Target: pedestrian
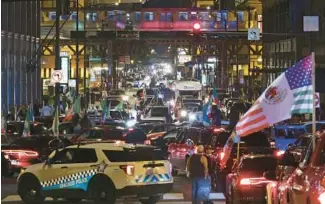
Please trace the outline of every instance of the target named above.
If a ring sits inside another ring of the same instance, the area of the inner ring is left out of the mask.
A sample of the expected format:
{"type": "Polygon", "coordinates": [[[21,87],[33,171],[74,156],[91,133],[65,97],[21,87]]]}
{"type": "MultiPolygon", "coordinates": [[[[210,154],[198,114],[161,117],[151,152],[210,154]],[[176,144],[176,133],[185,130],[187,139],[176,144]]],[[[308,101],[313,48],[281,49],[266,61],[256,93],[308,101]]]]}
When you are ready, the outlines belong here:
{"type": "Polygon", "coordinates": [[[41,116],[46,117],[52,116],[53,114],[53,109],[49,106],[48,102],[45,102],[41,112],[41,116]]]}
{"type": "Polygon", "coordinates": [[[197,148],[197,153],[192,155],[188,160],[187,165],[187,169],[189,169],[190,176],[192,180],[192,204],[198,204],[202,202],[200,201],[208,202],[211,188],[211,184],[210,179],[208,173],[208,160],[206,156],[204,154],[204,149],[203,145],[199,145],[197,148]]]}

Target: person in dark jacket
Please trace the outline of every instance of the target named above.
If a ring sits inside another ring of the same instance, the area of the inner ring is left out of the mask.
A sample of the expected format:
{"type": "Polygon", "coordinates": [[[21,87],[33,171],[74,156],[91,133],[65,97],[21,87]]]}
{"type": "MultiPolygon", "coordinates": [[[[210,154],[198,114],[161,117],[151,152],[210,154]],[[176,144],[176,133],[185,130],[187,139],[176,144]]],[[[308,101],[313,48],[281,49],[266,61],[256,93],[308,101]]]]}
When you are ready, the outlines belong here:
{"type": "Polygon", "coordinates": [[[126,143],[139,144],[144,144],[144,143],[147,139],[147,137],[145,133],[140,129],[134,129],[134,130],[129,132],[125,138],[126,139],[126,143]]]}
{"type": "Polygon", "coordinates": [[[202,184],[204,180],[208,178],[208,170],[209,172],[208,165],[208,161],[207,157],[203,155],[204,151],[204,147],[200,144],[197,148],[197,154],[193,154],[188,160],[187,165],[187,169],[189,169],[191,180],[192,178],[192,204],[197,204],[201,203],[201,201],[198,194],[199,194],[199,190],[201,187],[200,185],[202,184]]]}
{"type": "Polygon", "coordinates": [[[221,127],[221,112],[218,106],[216,105],[212,105],[211,111],[212,123],[213,126],[221,127]]]}

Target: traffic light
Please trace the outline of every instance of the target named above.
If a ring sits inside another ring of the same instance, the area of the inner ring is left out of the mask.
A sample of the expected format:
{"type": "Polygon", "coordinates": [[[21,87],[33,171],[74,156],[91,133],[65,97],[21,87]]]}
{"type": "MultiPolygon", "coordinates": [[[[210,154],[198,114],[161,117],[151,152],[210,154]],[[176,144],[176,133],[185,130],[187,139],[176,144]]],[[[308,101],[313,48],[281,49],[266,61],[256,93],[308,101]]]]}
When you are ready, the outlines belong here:
{"type": "Polygon", "coordinates": [[[70,13],[70,0],[61,0],[61,15],[69,15],[70,13]]]}
{"type": "Polygon", "coordinates": [[[193,33],[196,34],[200,33],[201,29],[200,31],[201,27],[200,23],[194,23],[193,26],[193,33]]]}

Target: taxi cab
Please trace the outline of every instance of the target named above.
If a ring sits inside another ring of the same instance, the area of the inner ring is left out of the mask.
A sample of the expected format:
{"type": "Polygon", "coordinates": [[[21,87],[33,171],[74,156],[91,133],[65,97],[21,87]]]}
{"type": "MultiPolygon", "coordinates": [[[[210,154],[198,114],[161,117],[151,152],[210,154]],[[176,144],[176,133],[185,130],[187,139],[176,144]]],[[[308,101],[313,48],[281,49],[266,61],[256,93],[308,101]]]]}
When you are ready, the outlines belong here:
{"type": "Polygon", "coordinates": [[[48,162],[33,165],[22,171],[18,178],[18,193],[22,200],[27,204],[42,204],[46,197],[51,197],[55,199],[63,198],[71,202],[77,202],[83,199],[88,199],[93,200],[97,203],[115,203],[117,197],[121,197],[129,195],[136,195],[142,203],[157,203],[163,194],[168,192],[172,189],[173,183],[173,178],[171,175],[171,165],[168,161],[164,159],[164,154],[161,154],[161,150],[151,146],[115,143],[96,143],[89,144],[69,146],[63,149],[53,151],[49,156],[48,162]]]}

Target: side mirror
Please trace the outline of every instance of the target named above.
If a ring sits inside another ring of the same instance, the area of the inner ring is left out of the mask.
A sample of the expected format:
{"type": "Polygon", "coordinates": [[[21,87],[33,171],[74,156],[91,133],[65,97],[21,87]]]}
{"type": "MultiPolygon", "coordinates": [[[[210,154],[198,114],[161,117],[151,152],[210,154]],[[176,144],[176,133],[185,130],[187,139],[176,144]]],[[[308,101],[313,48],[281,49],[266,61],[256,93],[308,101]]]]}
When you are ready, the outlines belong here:
{"type": "Polygon", "coordinates": [[[276,176],[275,171],[266,171],[265,173],[264,171],[263,177],[269,180],[276,180],[276,176]]]}

